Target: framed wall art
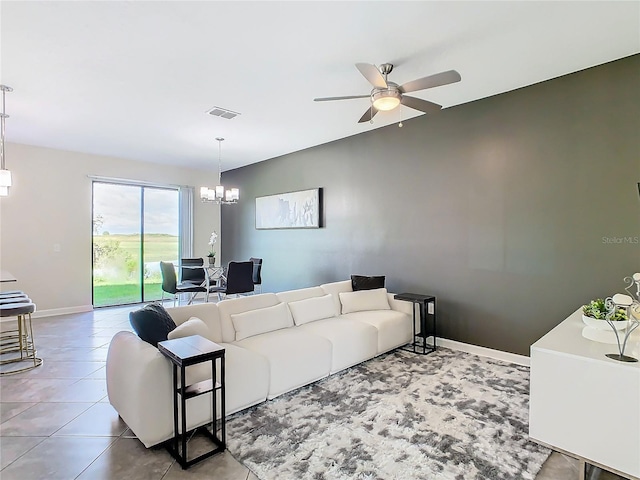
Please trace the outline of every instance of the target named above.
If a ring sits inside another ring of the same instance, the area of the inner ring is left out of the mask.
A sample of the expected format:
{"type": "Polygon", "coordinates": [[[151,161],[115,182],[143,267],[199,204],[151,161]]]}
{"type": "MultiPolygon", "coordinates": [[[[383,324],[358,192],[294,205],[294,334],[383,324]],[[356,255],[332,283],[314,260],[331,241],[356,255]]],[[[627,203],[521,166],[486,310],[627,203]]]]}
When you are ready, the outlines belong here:
{"type": "Polygon", "coordinates": [[[256,198],[255,213],[255,229],[280,229],[303,228],[320,228],[321,218],[321,188],[312,189],[271,195],[256,198]]]}

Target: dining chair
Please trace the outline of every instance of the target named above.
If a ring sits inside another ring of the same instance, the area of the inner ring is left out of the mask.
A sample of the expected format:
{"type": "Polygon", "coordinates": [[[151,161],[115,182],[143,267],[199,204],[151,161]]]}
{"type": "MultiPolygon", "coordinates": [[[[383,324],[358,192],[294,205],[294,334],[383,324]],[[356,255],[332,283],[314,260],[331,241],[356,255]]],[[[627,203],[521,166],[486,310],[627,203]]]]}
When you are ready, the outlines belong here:
{"type": "Polygon", "coordinates": [[[235,294],[235,295],[253,293],[254,289],[253,277],[254,265],[253,261],[237,262],[231,261],[228,265],[226,276],[226,283],[222,286],[213,286],[209,288],[209,293],[218,293],[218,300],[221,300],[223,294],[225,296],[235,294]]]}
{"type": "Polygon", "coordinates": [[[206,279],[206,271],[204,267],[204,258],[182,258],[180,265],[182,266],[181,271],[181,283],[189,283],[200,286],[204,284],[206,279]],[[189,267],[203,267],[201,268],[187,268],[189,267]]]}
{"type": "Polygon", "coordinates": [[[163,303],[164,299],[164,293],[173,294],[174,304],[175,307],[177,296],[182,293],[194,293],[203,292],[207,294],[207,301],[208,299],[208,294],[206,286],[195,285],[189,282],[185,282],[178,284],[177,281],[174,264],[170,262],[165,262],[161,261],[160,264],[162,276],[162,295],[161,297],[163,303]]]}
{"type": "Polygon", "coordinates": [[[261,271],[263,260],[262,258],[251,257],[250,260],[253,264],[253,276],[254,290],[259,290],[259,293],[261,293],[261,285],[262,281],[261,276],[261,271]]]}

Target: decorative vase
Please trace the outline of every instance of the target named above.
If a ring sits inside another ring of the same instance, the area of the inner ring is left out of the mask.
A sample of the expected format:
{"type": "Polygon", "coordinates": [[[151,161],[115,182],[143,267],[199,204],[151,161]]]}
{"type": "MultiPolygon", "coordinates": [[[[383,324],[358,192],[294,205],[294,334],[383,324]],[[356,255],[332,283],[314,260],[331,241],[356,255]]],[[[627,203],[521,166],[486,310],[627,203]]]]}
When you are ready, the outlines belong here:
{"type": "Polygon", "coordinates": [[[214,266],[215,264],[215,257],[213,256],[209,256],[208,258],[209,264],[210,266],[214,266]]]}
{"type": "MultiPolygon", "coordinates": [[[[588,326],[601,330],[609,331],[612,329],[605,319],[596,319],[591,317],[585,316],[583,313],[582,318],[583,322],[588,326]]],[[[622,330],[626,329],[627,325],[627,321],[613,321],[612,323],[616,330],[622,330]]]]}

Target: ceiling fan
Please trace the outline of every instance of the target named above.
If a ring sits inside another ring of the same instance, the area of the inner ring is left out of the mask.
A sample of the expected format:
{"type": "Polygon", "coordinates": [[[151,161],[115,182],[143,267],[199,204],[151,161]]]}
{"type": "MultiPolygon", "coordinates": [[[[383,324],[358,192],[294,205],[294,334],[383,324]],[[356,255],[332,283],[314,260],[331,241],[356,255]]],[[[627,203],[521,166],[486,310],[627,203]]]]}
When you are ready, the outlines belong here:
{"type": "Polygon", "coordinates": [[[378,111],[389,111],[401,104],[426,113],[432,113],[441,110],[442,106],[422,99],[405,95],[406,93],[454,83],[461,80],[460,74],[454,70],[446,71],[421,78],[399,85],[386,79],[395,66],[388,63],[381,64],[378,69],[375,65],[364,63],[357,63],[356,67],[360,72],[374,87],[369,95],[364,95],[333,97],[315,98],[314,101],[327,101],[364,98],[371,98],[371,105],[357,123],[371,121],[378,111]]]}

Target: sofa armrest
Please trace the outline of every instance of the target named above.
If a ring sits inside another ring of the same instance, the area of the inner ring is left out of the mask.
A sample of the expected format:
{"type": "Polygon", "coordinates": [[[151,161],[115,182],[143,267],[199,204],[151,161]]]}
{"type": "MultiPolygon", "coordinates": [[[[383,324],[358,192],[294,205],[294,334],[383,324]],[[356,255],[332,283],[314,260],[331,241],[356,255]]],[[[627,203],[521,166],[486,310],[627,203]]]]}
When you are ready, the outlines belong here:
{"type": "MultiPolygon", "coordinates": [[[[108,398],[110,403],[133,432],[147,448],[173,437],[173,379],[172,364],[159,350],[128,331],[121,331],[114,336],[109,347],[106,368],[108,398]]],[[[235,345],[222,343],[226,350],[226,406],[227,414],[249,407],[266,399],[269,385],[269,365],[267,359],[258,354],[235,345]]],[[[211,396],[207,394],[190,400],[187,412],[187,429],[210,422],[211,410],[211,396]]],[[[187,378],[189,384],[212,376],[209,362],[187,367],[187,378]]],[[[216,361],[216,372],[220,375],[220,365],[216,361]]]]}
{"type": "Polygon", "coordinates": [[[107,390],[109,401],[121,417],[146,447],[154,445],[170,437],[173,433],[173,419],[172,370],[170,361],[160,353],[158,349],[143,341],[133,333],[123,330],[114,336],[109,347],[106,366],[107,390]]]}

